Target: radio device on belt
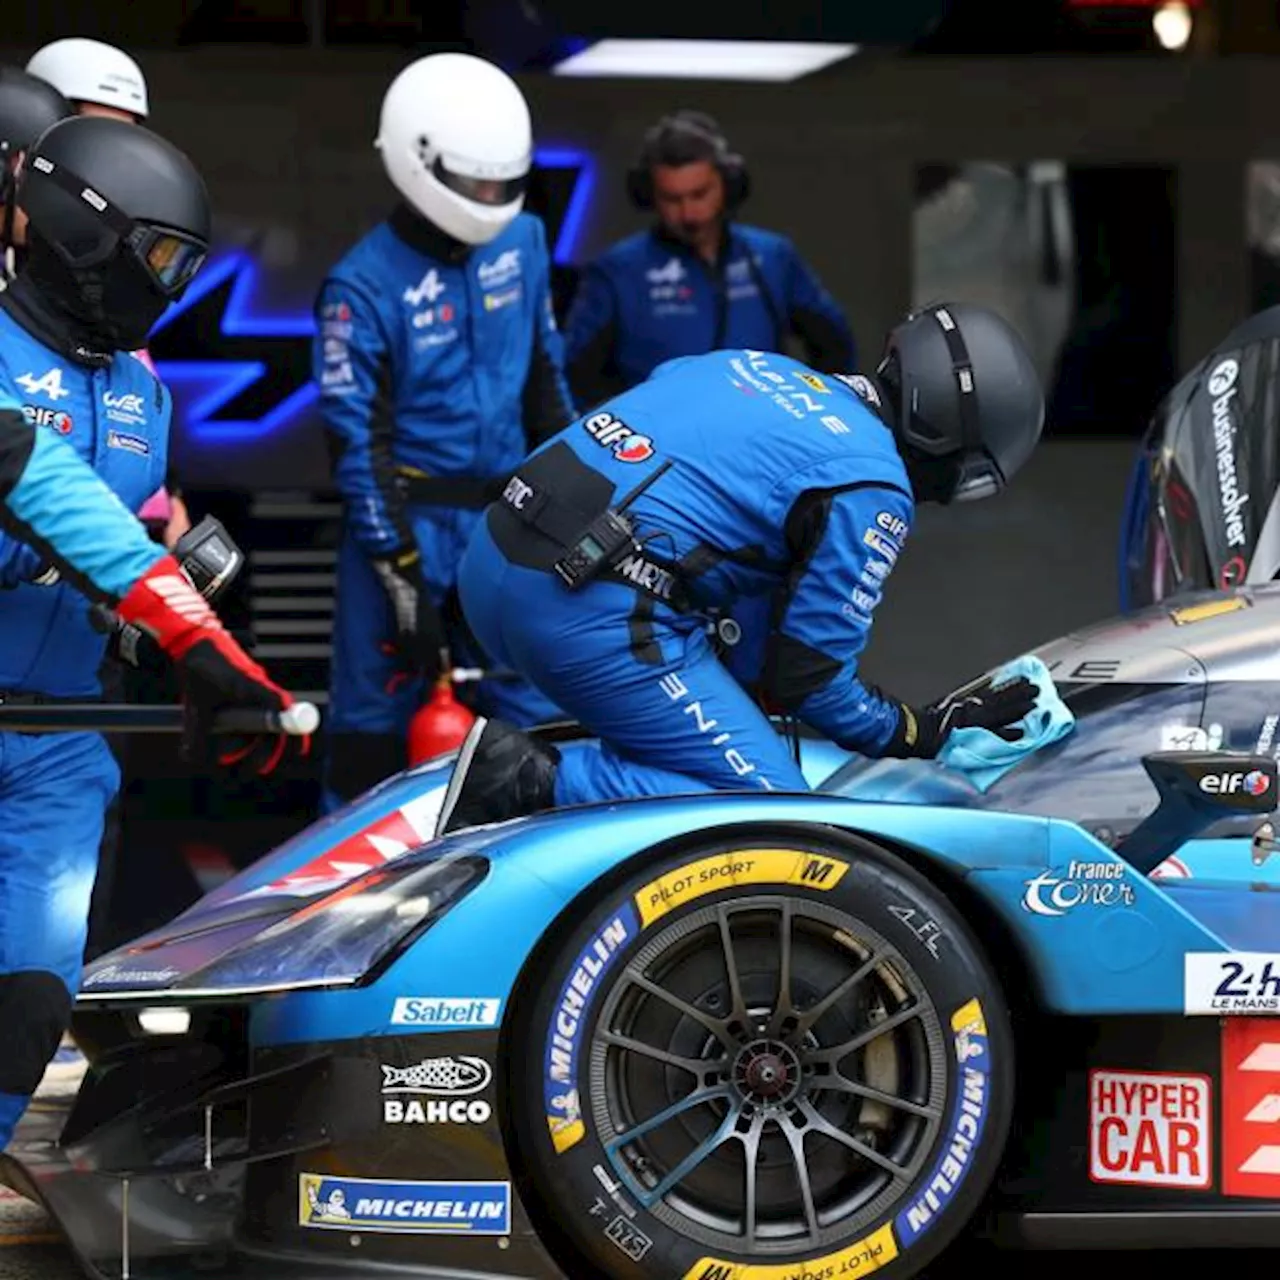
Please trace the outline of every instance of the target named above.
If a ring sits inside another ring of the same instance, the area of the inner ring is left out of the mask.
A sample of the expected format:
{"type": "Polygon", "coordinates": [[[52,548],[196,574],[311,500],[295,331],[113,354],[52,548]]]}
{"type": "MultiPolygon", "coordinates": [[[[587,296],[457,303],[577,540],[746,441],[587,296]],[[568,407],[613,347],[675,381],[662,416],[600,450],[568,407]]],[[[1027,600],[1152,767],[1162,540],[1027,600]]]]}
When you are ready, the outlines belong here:
{"type": "Polygon", "coordinates": [[[576,540],[553,565],[555,571],[571,592],[578,590],[595,579],[628,551],[640,552],[642,546],[635,537],[632,523],[621,511],[609,508],[596,517],[581,531],[576,540]]]}

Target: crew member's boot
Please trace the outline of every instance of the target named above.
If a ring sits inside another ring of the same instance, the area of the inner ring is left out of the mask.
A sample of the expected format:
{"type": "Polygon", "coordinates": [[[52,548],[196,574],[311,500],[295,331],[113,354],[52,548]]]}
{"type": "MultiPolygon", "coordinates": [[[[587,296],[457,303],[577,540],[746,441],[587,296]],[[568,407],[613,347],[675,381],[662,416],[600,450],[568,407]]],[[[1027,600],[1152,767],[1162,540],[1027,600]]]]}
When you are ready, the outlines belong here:
{"type": "Polygon", "coordinates": [[[479,718],[472,726],[460,749],[458,760],[447,788],[436,829],[437,835],[467,827],[507,820],[547,809],[554,806],[554,783],[560,752],[501,720],[479,718]]]}

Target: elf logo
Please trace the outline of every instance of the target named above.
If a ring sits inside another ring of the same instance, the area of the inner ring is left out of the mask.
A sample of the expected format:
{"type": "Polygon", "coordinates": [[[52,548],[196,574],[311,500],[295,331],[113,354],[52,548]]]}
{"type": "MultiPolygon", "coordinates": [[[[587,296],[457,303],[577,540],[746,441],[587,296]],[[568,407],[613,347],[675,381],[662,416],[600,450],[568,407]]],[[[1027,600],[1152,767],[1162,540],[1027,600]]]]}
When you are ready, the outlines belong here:
{"type": "Polygon", "coordinates": [[[1254,770],[1247,772],[1236,772],[1205,775],[1199,782],[1200,789],[1207,794],[1216,795],[1229,795],[1243,792],[1250,796],[1260,796],[1266,793],[1270,785],[1270,780],[1266,774],[1259,770],[1254,770]]]}
{"type": "Polygon", "coordinates": [[[655,450],[651,438],[635,432],[625,423],[609,412],[599,412],[588,417],[583,424],[586,431],[601,447],[609,448],[618,462],[637,463],[646,461],[654,456],[655,450]]]}
{"type": "Polygon", "coordinates": [[[73,427],[73,420],[70,414],[63,411],[29,405],[22,406],[24,419],[34,427],[49,427],[63,435],[69,435],[73,427]]]}

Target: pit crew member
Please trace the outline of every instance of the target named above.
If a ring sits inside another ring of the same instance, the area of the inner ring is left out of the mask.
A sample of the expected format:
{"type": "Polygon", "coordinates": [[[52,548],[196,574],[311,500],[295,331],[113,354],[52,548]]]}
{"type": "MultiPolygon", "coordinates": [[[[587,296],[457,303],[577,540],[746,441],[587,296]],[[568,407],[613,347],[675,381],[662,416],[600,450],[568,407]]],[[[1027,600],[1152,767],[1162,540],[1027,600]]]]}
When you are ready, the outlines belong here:
{"type": "Polygon", "coordinates": [[[21,265],[25,235],[25,219],[16,207],[14,193],[23,158],[32,143],[50,126],[73,113],[71,105],[59,92],[42,80],[16,67],[0,65],[0,289],[12,278],[21,265]]]}
{"type": "Polygon", "coordinates": [[[705,790],[808,790],[803,773],[751,693],[851,750],[870,756],[936,756],[952,729],[972,725],[1005,732],[1035,708],[1036,687],[1025,679],[975,690],[961,700],[913,708],[862,680],[857,665],[888,577],[904,548],[917,502],[962,502],[998,493],[1031,454],[1042,430],[1043,396],[1030,356],[1015,332],[993,312],[965,304],[930,307],[892,330],[875,376],[823,376],[787,356],[736,349],[669,362],[645,383],[585,416],[523,462],[471,541],[459,576],[465,612],[483,646],[531,679],[601,740],[556,749],[498,721],[478,721],[463,747],[441,818],[444,828],[493,821],[554,805],[705,790]]]}
{"type": "MultiPolygon", "coordinates": [[[[225,705],[282,711],[293,703],[232,641],[174,561],[151,543],[128,511],[153,490],[165,464],[170,400],[164,387],[131,355],[165,307],[182,294],[207,253],[210,214],[205,186],[185,155],[149,131],[113,120],[69,118],[46,130],[27,155],[16,197],[27,218],[27,263],[0,296],[0,482],[8,534],[0,543],[0,660],[0,704],[93,700],[106,639],[91,621],[88,596],[116,603],[119,615],[153,637],[183,669],[186,701],[204,714],[225,705]]],[[[101,736],[90,733],[25,734],[0,732],[0,1038],[0,1146],[8,1141],[66,1027],[82,967],[87,917],[105,808],[117,787],[118,770],[101,736]]],[[[274,768],[289,739],[275,734],[237,744],[234,760],[274,768]]]]}
{"type": "MultiPolygon", "coordinates": [[[[497,67],[479,58],[449,52],[420,59],[401,72],[384,95],[377,146],[401,203],[331,270],[318,298],[314,372],[333,449],[335,482],[345,502],[344,536],[340,549],[326,762],[326,809],[346,801],[407,764],[406,730],[425,686],[441,673],[445,651],[465,661],[469,646],[450,601],[459,561],[474,523],[529,448],[564,427],[574,415],[562,369],[562,345],[551,310],[549,258],[542,221],[522,211],[532,145],[529,109],[517,85],[497,67]]],[[[558,718],[558,709],[523,681],[481,684],[478,703],[522,725],[558,718]]]]}
{"type": "MultiPolygon", "coordinates": [[[[26,70],[56,88],[71,104],[76,114],[102,116],[140,124],[149,117],[149,94],[144,74],[136,61],[121,48],[93,39],[73,37],[60,39],[42,47],[28,60],[26,70]]],[[[165,485],[150,496],[139,511],[141,520],[159,529],[165,545],[172,549],[178,540],[191,529],[191,519],[173,474],[169,474],[165,485]]],[[[134,353],[155,373],[149,353],[143,347],[134,353]]]]}
{"type": "Polygon", "coordinates": [[[783,351],[789,334],[800,338],[806,363],[820,370],[836,372],[856,367],[854,338],[843,312],[786,236],[735,220],[751,186],[743,157],[733,151],[713,117],[684,109],[662,119],[647,132],[638,159],[627,175],[627,191],[636,208],[657,213],[653,227],[618,242],[585,270],[566,322],[566,357],[571,386],[580,404],[591,404],[642,382],[655,367],[669,359],[730,347],[783,351]]]}

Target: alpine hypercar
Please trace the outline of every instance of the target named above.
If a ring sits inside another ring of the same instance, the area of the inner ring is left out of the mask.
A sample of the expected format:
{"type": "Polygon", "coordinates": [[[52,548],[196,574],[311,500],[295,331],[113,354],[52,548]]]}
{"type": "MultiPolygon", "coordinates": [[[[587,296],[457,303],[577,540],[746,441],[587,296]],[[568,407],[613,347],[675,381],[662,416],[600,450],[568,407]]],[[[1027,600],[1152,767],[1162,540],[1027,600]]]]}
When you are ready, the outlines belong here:
{"type": "Polygon", "coordinates": [[[5,1181],[48,1207],[89,1276],[394,1276],[745,1280],[912,1275],[960,1236],[1034,1248],[1280,1244],[1280,860],[1274,828],[1280,719],[1280,585],[1197,597],[1072,634],[1037,651],[1075,720],[1070,732],[987,777],[926,761],[872,761],[801,739],[815,793],[676,796],[568,809],[435,837],[448,756],[398,775],[299,835],[174,920],[86,969],[73,1030],[91,1065],[76,1096],[32,1109],[2,1163],[5,1181]]]}

